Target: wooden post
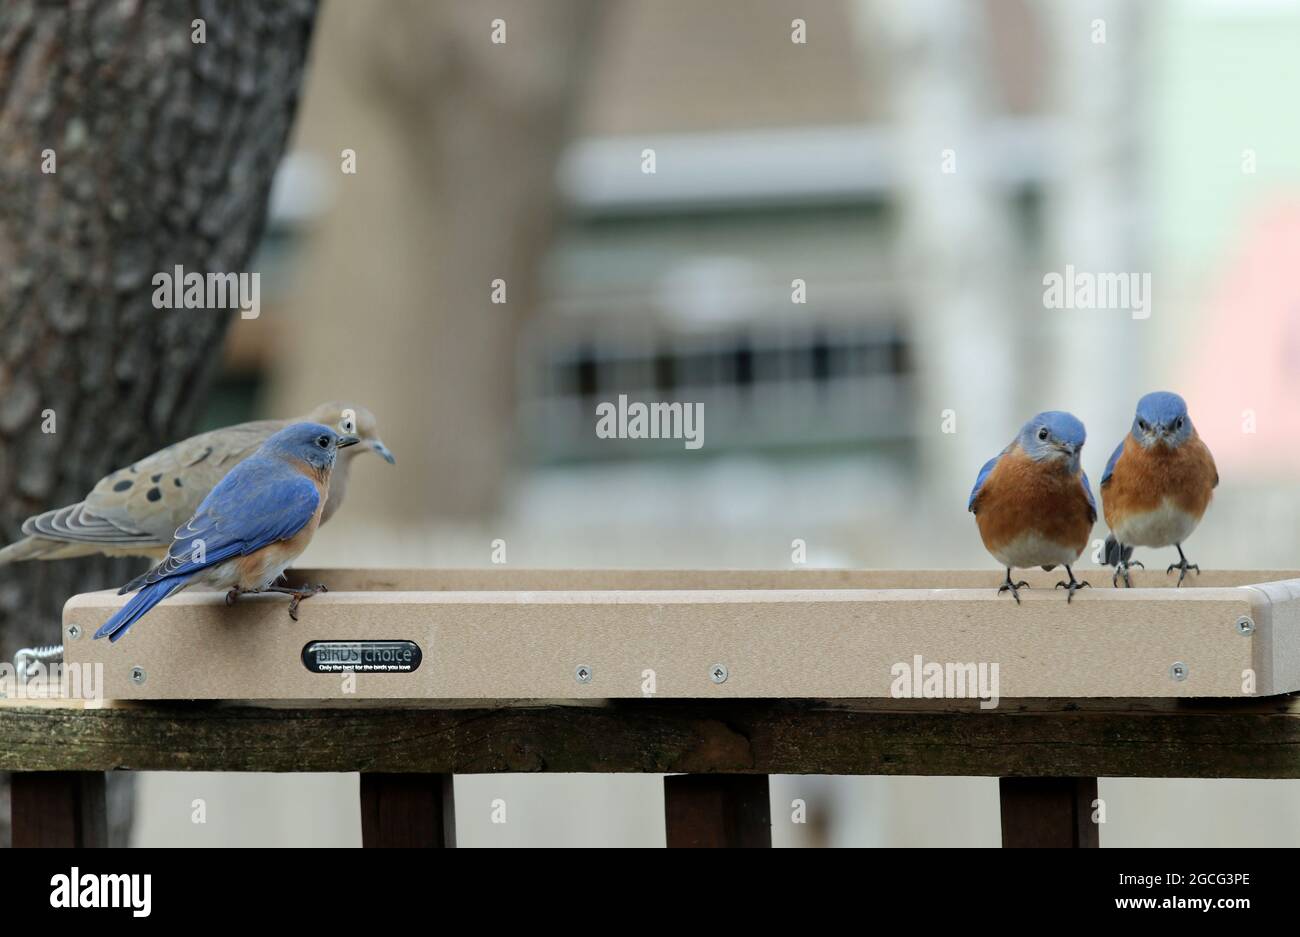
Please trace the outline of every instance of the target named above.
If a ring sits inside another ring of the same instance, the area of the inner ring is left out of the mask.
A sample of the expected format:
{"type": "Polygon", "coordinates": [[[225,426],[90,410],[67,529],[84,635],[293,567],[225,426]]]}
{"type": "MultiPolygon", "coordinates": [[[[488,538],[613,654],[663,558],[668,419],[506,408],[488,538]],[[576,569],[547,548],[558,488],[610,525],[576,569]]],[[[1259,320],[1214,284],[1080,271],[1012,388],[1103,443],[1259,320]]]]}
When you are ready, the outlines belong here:
{"type": "Polygon", "coordinates": [[[455,847],[455,817],[452,774],[396,773],[366,773],[362,772],[360,786],[362,837],[364,847],[455,847]]]}
{"type": "Polygon", "coordinates": [[[1099,844],[1099,826],[1091,820],[1097,793],[1097,778],[1000,778],[1000,791],[1002,839],[1004,848],[1029,847],[1097,848],[1099,844]]]}
{"type": "Polygon", "coordinates": [[[771,827],[768,775],[677,775],[665,777],[666,838],[668,847],[771,847],[771,827]]]}
{"type": "Polygon", "coordinates": [[[14,847],[24,848],[41,847],[105,847],[107,842],[105,775],[100,772],[56,771],[52,772],[16,772],[11,777],[12,842],[14,847]]]}

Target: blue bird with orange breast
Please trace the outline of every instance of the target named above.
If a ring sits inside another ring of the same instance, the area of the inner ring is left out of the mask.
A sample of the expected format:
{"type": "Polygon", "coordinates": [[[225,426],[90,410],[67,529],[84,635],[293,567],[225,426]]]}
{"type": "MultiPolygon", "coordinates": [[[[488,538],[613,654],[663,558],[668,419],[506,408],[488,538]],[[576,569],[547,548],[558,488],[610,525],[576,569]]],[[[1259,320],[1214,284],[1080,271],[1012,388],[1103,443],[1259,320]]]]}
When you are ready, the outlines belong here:
{"type": "Polygon", "coordinates": [[[226,474],[200,503],[192,518],[178,529],[165,558],[156,567],[124,586],[119,593],[139,591],[95,633],[95,638],[120,639],[135,622],[166,597],[193,584],[228,590],[226,600],[230,605],[241,593],[271,591],[291,595],[290,616],[296,621],[299,601],[324,590],[324,586],[294,588],[274,585],[288,566],[306,549],[319,524],[338,450],[359,442],[357,436],[339,434],[321,423],[295,423],[275,433],[252,454],[226,474]]]}
{"type": "Polygon", "coordinates": [[[1117,587],[1119,577],[1131,588],[1129,567],[1143,564],[1130,560],[1134,546],[1161,547],[1174,545],[1181,559],[1167,568],[1166,575],[1179,568],[1179,587],[1191,568],[1199,572],[1199,565],[1188,563],[1181,545],[1201,521],[1218,481],[1218,474],[1213,457],[1197,433],[1189,417],[1184,399],[1171,392],[1155,392],[1140,398],[1129,434],[1122,440],[1109,459],[1100,483],[1105,519],[1112,533],[1106,540],[1105,562],[1116,567],[1111,582],[1117,587]]]}
{"type": "Polygon", "coordinates": [[[1081,469],[1081,451],[1087,436],[1082,422],[1070,413],[1049,410],[1035,416],[1023,426],[1014,440],[999,454],[982,467],[968,501],[986,548],[1008,571],[999,593],[1010,591],[1019,605],[1019,588],[1027,588],[1027,582],[1012,582],[1011,569],[1041,566],[1048,571],[1062,564],[1070,578],[1057,582],[1057,588],[1067,588],[1067,604],[1076,591],[1091,584],[1076,579],[1071,567],[1085,549],[1098,514],[1086,474],[1081,469]]]}

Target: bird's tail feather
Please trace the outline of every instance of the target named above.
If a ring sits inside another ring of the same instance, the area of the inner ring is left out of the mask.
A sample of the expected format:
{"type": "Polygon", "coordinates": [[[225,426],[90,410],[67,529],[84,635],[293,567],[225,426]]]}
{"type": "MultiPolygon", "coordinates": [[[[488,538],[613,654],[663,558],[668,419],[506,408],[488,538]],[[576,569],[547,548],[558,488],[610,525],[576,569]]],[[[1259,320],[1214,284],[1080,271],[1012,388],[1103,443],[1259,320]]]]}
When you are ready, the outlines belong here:
{"type": "Polygon", "coordinates": [[[24,537],[0,550],[0,565],[27,560],[39,557],[43,552],[40,543],[29,537],[24,537]]]}
{"type": "Polygon", "coordinates": [[[1129,546],[1124,547],[1121,552],[1121,547],[1114,535],[1110,533],[1105,540],[1103,561],[1104,565],[1117,566],[1121,559],[1127,563],[1132,556],[1133,548],[1129,546]]]}
{"type": "Polygon", "coordinates": [[[120,609],[98,629],[94,636],[95,639],[107,636],[111,642],[116,642],[128,631],[130,627],[157,604],[189,583],[190,577],[167,578],[146,586],[137,593],[120,609]]]}
{"type": "Polygon", "coordinates": [[[143,542],[121,545],[93,542],[81,542],[58,540],[30,534],[0,549],[0,566],[31,560],[60,560],[94,555],[144,557],[157,561],[165,556],[165,546],[147,544],[143,542]]]}
{"type": "Polygon", "coordinates": [[[94,545],[71,544],[36,536],[26,536],[0,549],[0,565],[36,559],[60,559],[73,556],[86,555],[96,552],[94,545]]]}
{"type": "Polygon", "coordinates": [[[119,588],[118,593],[120,595],[132,592],[142,588],[150,573],[152,573],[156,567],[152,567],[143,573],[135,577],[119,588]]]}

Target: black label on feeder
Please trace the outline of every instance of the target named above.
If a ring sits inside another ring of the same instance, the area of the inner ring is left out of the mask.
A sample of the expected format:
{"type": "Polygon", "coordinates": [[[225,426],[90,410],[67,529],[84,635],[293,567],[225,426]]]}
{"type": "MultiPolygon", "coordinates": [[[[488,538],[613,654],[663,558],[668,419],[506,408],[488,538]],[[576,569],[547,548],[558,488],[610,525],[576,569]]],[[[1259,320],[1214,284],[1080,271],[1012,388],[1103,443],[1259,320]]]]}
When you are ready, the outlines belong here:
{"type": "Polygon", "coordinates": [[[313,673],[410,673],[418,668],[422,660],[421,648],[414,642],[405,640],[367,640],[363,641],[314,641],[307,644],[301,653],[304,666],[313,673]]]}

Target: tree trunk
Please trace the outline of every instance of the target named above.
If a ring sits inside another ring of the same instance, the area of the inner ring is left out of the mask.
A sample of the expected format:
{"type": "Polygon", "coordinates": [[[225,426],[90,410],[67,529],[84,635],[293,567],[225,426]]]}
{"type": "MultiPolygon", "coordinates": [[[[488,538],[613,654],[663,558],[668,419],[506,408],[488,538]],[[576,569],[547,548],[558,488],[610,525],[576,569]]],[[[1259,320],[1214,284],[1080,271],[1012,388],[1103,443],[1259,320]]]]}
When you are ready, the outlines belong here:
{"type": "MultiPolygon", "coordinates": [[[[218,360],[230,310],[154,308],[152,277],[180,265],[188,272],[246,272],[263,227],[270,185],[293,119],[316,10],[315,0],[120,2],[8,0],[0,8],[0,408],[0,534],[10,542],[30,513],[79,500],[101,476],[189,432],[218,360]]],[[[140,562],[98,560],[34,562],[0,568],[0,652],[6,660],[21,645],[58,642],[61,607],[72,593],[118,584],[140,562]]]]}

